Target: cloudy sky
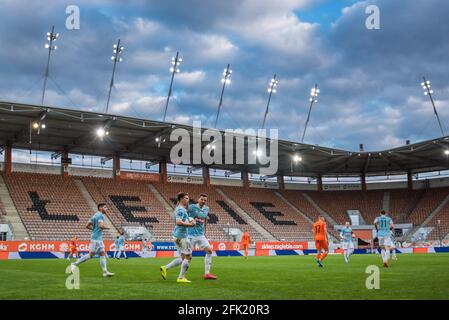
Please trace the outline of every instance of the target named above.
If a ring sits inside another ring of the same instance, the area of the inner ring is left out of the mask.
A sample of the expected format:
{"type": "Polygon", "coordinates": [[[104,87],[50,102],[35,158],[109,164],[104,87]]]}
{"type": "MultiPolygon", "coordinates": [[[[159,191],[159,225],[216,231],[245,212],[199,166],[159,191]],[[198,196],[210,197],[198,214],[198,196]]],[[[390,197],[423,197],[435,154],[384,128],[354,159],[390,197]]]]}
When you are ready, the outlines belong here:
{"type": "Polygon", "coordinates": [[[175,76],[174,94],[168,110],[167,121],[192,124],[192,120],[201,120],[204,126],[213,127],[220,91],[221,73],[229,62],[233,71],[230,84],[226,90],[219,128],[257,128],[261,125],[268,95],[267,86],[274,73],[279,78],[279,89],[272,101],[267,121],[267,128],[278,128],[280,137],[299,141],[307,113],[310,88],[317,83],[321,91],[318,104],[314,107],[305,142],[354,150],[363,142],[366,150],[378,150],[402,145],[407,138],[414,142],[435,137],[440,134],[430,103],[423,94],[420,84],[424,75],[432,81],[436,103],[445,128],[449,131],[449,3],[445,0],[379,0],[367,1],[345,0],[215,0],[160,0],[110,1],[102,0],[44,1],[0,0],[0,74],[0,100],[39,104],[47,53],[44,48],[46,32],[54,25],[60,36],[52,59],[46,101],[48,105],[104,112],[112,67],[112,45],[119,37],[125,47],[122,62],[118,64],[112,99],[111,113],[161,120],[170,78],[170,59],[179,51],[182,57],[181,72],[175,76]],[[380,30],[368,30],[365,25],[367,6],[372,4],[380,8],[380,30]],[[66,29],[67,5],[77,5],[80,10],[80,30],[66,29]]]}

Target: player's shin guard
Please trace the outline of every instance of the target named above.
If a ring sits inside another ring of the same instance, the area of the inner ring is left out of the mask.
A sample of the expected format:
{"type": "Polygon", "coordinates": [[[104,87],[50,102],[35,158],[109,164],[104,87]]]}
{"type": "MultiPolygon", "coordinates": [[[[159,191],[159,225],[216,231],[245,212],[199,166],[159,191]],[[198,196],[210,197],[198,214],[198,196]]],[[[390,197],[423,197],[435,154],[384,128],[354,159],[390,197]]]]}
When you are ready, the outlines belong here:
{"type": "Polygon", "coordinates": [[[100,259],[100,264],[103,271],[105,274],[107,271],[107,267],[106,258],[105,256],[101,256],[100,259]]]}
{"type": "Polygon", "coordinates": [[[90,259],[91,258],[89,254],[85,254],[85,255],[78,259],[75,263],[76,267],[77,266],[82,263],[90,259]]]}
{"type": "Polygon", "coordinates": [[[326,252],[325,252],[321,254],[321,259],[320,260],[322,261],[326,258],[328,253],[326,252]]]}
{"type": "Polygon", "coordinates": [[[185,277],[185,273],[186,273],[189,267],[189,261],[188,259],[184,259],[182,262],[181,266],[181,270],[178,278],[183,278],[185,277]]]}
{"type": "Polygon", "coordinates": [[[205,274],[209,274],[210,272],[212,256],[212,254],[208,253],[206,253],[205,258],[205,274]]]}
{"type": "Polygon", "coordinates": [[[177,266],[181,264],[182,263],[182,259],[178,257],[179,258],[177,258],[173,260],[165,266],[167,270],[177,266]]]}

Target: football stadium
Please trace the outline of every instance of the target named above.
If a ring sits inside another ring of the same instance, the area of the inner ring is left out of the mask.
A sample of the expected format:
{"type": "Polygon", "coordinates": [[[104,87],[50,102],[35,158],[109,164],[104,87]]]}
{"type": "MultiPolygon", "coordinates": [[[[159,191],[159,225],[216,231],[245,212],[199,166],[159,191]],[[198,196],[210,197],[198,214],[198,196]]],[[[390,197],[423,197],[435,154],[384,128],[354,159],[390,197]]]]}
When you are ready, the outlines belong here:
{"type": "MultiPolygon", "coordinates": [[[[219,64],[215,85],[206,77],[195,78],[195,50],[180,36],[156,38],[148,54],[166,62],[159,75],[159,61],[148,62],[136,44],[135,34],[162,30],[169,16],[197,34],[213,33],[218,24],[211,24],[209,32],[196,20],[206,7],[223,10],[228,19],[234,15],[215,3],[182,5],[176,2],[131,4],[126,13],[121,5],[106,1],[52,4],[32,20],[33,4],[28,8],[5,1],[10,13],[25,14],[31,21],[8,39],[33,56],[24,58],[12,48],[1,55],[6,62],[0,86],[0,300],[55,300],[348,300],[445,300],[449,299],[449,139],[446,133],[449,101],[446,61],[434,57],[431,66],[405,72],[414,81],[391,85],[406,98],[398,98],[386,89],[373,89],[366,78],[349,85],[359,73],[343,75],[333,82],[325,79],[332,68],[325,64],[315,68],[292,59],[288,67],[275,61],[259,82],[260,66],[253,69],[230,53],[210,53],[202,73],[213,73],[219,64]],[[368,99],[362,108],[384,110],[365,121],[350,108],[341,114],[334,110],[363,102],[358,99],[368,99]],[[113,31],[96,32],[104,26],[91,24],[99,11],[104,19],[114,21],[113,31]],[[337,88],[345,92],[348,85],[359,91],[368,86],[372,96],[349,94],[342,103],[337,88]],[[91,62],[80,56],[69,67],[71,52],[94,51],[91,62]],[[419,110],[400,119],[402,102],[408,107],[419,102],[419,110]],[[355,128],[346,122],[321,130],[335,120],[329,118],[356,119],[355,128]],[[110,61],[97,69],[97,57],[111,54],[110,61]],[[84,98],[97,86],[103,90],[98,97],[84,98]],[[151,66],[155,69],[150,85],[139,76],[152,73],[151,66]],[[298,83],[295,77],[303,68],[308,75],[298,83]],[[242,90],[231,89],[240,81],[249,81],[242,90]],[[31,87],[28,92],[16,88],[21,81],[31,87]],[[203,98],[193,86],[212,92],[203,98]],[[140,92],[139,85],[155,89],[149,93],[140,92]],[[253,86],[262,86],[262,91],[253,93],[253,86]],[[304,87],[308,87],[304,95],[297,92],[304,87]],[[237,72],[255,73],[246,77],[237,72]],[[248,101],[257,101],[257,110],[248,101]],[[24,39],[34,39],[29,47],[24,39]],[[84,100],[76,99],[74,89],[84,100]]],[[[264,9],[281,14],[292,5],[298,23],[333,29],[334,37],[354,14],[362,32],[381,42],[379,34],[392,32],[391,1],[343,1],[337,6],[327,0],[314,5],[307,1],[281,1],[277,7],[244,0],[233,3],[256,20],[264,9]],[[315,5],[330,14],[310,23],[315,5]],[[385,12],[385,24],[376,25],[376,15],[385,12]]],[[[260,50],[245,29],[228,31],[242,52],[260,50]]],[[[387,45],[379,51],[390,55],[378,65],[388,69],[397,57],[387,45]]],[[[287,27],[277,30],[281,37],[298,36],[287,27]]],[[[15,25],[14,19],[4,19],[1,32],[15,25]]],[[[219,51],[223,46],[218,36],[208,38],[219,51]]],[[[411,12],[422,12],[419,2],[407,5],[411,12]]],[[[298,56],[308,60],[308,52],[299,50],[298,56]]],[[[434,0],[445,10],[449,10],[448,3],[434,0]]],[[[358,55],[369,54],[356,45],[358,55]]],[[[400,71],[384,76],[396,79],[400,71]]],[[[383,70],[370,76],[383,78],[383,70]]],[[[409,54],[397,49],[403,60],[409,54]]],[[[448,45],[441,44],[435,55],[448,45]]],[[[260,33],[267,28],[260,23],[260,33]]],[[[447,20],[436,20],[447,26],[447,20]]]]}

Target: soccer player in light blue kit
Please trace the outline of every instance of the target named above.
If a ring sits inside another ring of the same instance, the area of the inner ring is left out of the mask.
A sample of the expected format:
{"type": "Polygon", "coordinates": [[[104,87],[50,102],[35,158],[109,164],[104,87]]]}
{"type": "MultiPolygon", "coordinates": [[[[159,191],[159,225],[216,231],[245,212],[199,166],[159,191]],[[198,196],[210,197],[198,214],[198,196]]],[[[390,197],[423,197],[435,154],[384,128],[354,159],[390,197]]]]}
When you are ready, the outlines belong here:
{"type": "Polygon", "coordinates": [[[116,259],[120,259],[122,252],[126,260],[128,258],[126,254],[124,246],[125,246],[125,238],[123,232],[121,232],[119,237],[118,240],[118,251],[116,257],[116,259]]]}
{"type": "Polygon", "coordinates": [[[380,249],[381,247],[381,252],[383,263],[383,265],[386,269],[388,266],[388,262],[390,255],[390,250],[393,245],[391,238],[391,230],[394,230],[394,225],[392,220],[389,216],[388,217],[383,209],[380,216],[376,218],[374,222],[377,233],[379,244],[380,249]]]}
{"type": "Polygon", "coordinates": [[[349,258],[352,254],[354,250],[354,245],[353,240],[355,236],[349,222],[345,222],[345,227],[340,230],[340,237],[342,241],[342,245],[344,252],[344,259],[347,264],[349,262],[349,258]]]}
{"type": "Polygon", "coordinates": [[[181,192],[177,196],[177,206],[174,211],[175,227],[172,234],[175,245],[179,253],[180,257],[175,259],[165,266],[160,266],[161,276],[165,281],[167,277],[167,270],[181,264],[181,269],[177,281],[179,283],[189,283],[191,282],[184,277],[189,267],[189,264],[192,257],[192,251],[190,242],[188,238],[188,228],[195,226],[196,222],[194,219],[190,219],[188,215],[187,210],[189,203],[189,194],[181,192]]]}
{"type": "Polygon", "coordinates": [[[116,258],[119,248],[119,237],[118,235],[114,241],[115,248],[113,256],[113,258],[116,258]]]}
{"type": "Polygon", "coordinates": [[[210,273],[212,254],[213,251],[209,242],[205,235],[205,226],[207,222],[209,212],[209,208],[206,204],[207,200],[207,194],[201,193],[198,199],[198,203],[189,205],[188,210],[189,217],[195,219],[196,223],[194,227],[188,229],[188,233],[192,248],[197,247],[205,251],[205,272],[203,278],[206,280],[215,280],[218,278],[216,276],[210,273]]]}
{"type": "Polygon", "coordinates": [[[106,214],[107,210],[106,204],[102,203],[97,205],[98,211],[91,217],[86,227],[87,228],[92,231],[91,235],[91,239],[89,247],[89,253],[79,258],[76,262],[71,264],[71,268],[72,274],[80,264],[92,258],[96,254],[100,254],[100,264],[103,271],[103,276],[106,277],[114,276],[114,273],[110,273],[107,269],[106,260],[106,254],[104,245],[103,240],[103,230],[108,230],[111,228],[104,224],[104,214],[106,214]]]}

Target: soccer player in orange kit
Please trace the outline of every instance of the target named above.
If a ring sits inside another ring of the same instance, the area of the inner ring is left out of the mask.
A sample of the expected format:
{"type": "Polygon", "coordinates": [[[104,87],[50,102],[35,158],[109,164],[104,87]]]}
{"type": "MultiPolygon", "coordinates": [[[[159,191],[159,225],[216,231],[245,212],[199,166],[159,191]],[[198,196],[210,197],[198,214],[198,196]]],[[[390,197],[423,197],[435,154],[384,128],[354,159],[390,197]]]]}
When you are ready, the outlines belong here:
{"type": "Polygon", "coordinates": [[[323,216],[319,215],[318,219],[313,225],[313,230],[315,239],[315,243],[317,251],[316,261],[319,267],[323,267],[322,261],[326,258],[327,255],[329,250],[328,247],[327,230],[326,223],[323,216]]]}
{"type": "Polygon", "coordinates": [[[244,252],[245,259],[247,259],[248,255],[248,250],[250,242],[250,236],[248,232],[246,231],[245,231],[242,236],[241,243],[242,241],[242,245],[244,252]]]}
{"type": "Polygon", "coordinates": [[[69,253],[67,257],[67,260],[71,260],[70,259],[74,254],[78,259],[78,255],[77,242],[78,240],[76,236],[74,236],[71,241],[69,245],[69,253]]]}

